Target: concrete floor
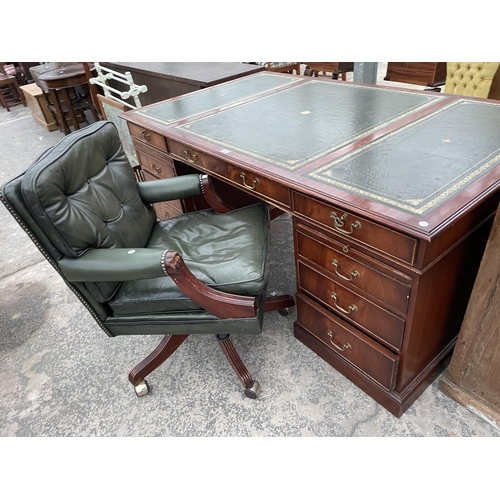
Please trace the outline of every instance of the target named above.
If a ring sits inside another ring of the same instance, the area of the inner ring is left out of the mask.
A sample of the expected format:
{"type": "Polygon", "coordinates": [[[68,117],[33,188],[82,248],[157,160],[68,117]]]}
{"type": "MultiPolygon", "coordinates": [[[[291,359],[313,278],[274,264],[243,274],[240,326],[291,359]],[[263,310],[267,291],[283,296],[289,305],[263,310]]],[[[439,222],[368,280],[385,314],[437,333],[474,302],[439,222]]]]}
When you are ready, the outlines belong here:
{"type": "MultiPolygon", "coordinates": [[[[235,339],[235,344],[247,366],[264,389],[259,400],[249,400],[242,395],[237,380],[213,338],[190,337],[173,356],[148,378],[153,392],[138,399],[127,379],[128,371],[155,347],[160,339],[156,337],[108,338],[39,252],[5,208],[0,205],[0,238],[3,250],[0,256],[0,436],[193,436],[368,437],[404,437],[415,436],[438,437],[500,437],[497,430],[440,392],[435,381],[399,420],[393,416],[293,337],[294,312],[286,318],[272,312],[266,316],[263,334],[257,337],[235,339]]],[[[60,131],[48,132],[32,119],[29,108],[15,106],[10,113],[0,108],[0,184],[23,172],[42,151],[58,142],[63,136],[60,131]]],[[[294,293],[295,283],[290,217],[284,216],[273,221],[273,266],[271,288],[279,293],[294,293]]],[[[382,79],[385,70],[382,62],[378,69],[382,79]]]]}

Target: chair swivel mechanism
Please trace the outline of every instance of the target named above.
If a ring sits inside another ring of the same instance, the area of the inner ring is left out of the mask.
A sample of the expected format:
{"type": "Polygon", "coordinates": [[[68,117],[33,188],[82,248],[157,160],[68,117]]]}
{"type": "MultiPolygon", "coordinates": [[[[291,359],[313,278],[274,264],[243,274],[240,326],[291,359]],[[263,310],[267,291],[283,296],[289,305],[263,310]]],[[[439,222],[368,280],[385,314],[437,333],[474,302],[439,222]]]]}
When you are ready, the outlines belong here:
{"type": "Polygon", "coordinates": [[[100,121],[66,136],[57,145],[40,155],[24,173],[2,186],[0,197],[4,204],[108,336],[133,335],[164,335],[158,347],[128,374],[138,396],[146,395],[150,390],[146,377],[172,355],[190,334],[214,334],[241,383],[246,397],[258,397],[260,387],[247,370],[232,344],[231,334],[261,334],[264,311],[278,310],[284,315],[295,302],[290,295],[265,297],[269,274],[269,218],[267,206],[260,203],[230,211],[218,197],[207,175],[188,175],[154,181],[139,182],[123,150],[116,127],[111,122],[100,121]],[[158,221],[151,203],[203,194],[213,208],[183,214],[171,219],[158,221]]]}

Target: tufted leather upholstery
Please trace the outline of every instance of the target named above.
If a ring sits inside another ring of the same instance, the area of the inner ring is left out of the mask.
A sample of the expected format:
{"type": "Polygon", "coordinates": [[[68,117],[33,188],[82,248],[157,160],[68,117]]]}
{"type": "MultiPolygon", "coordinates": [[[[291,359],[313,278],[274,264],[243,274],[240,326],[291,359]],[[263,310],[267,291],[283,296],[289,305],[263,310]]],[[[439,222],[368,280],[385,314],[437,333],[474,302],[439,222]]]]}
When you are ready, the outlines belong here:
{"type": "Polygon", "coordinates": [[[444,91],[445,93],[484,98],[488,98],[493,79],[498,69],[500,63],[496,62],[447,62],[447,74],[444,91]]]}
{"type": "MultiPolygon", "coordinates": [[[[22,178],[21,189],[28,210],[61,253],[68,257],[80,257],[88,248],[110,248],[143,247],[147,241],[156,218],[154,211],[150,206],[143,203],[136,188],[137,183],[113,124],[109,122],[99,122],[82,130],[81,134],[70,135],[35,161],[22,178]]],[[[103,303],[112,298],[120,282],[88,282],[84,285],[96,301],[103,303]]]]}
{"type": "Polygon", "coordinates": [[[147,241],[156,218],[151,207],[144,204],[139,195],[136,181],[117,135],[108,133],[111,123],[100,122],[97,127],[87,128],[85,134],[70,136],[68,141],[63,141],[28,169],[22,180],[22,192],[27,205],[34,218],[40,223],[63,254],[69,257],[79,257],[89,248],[108,248],[143,247],[147,241]],[[91,137],[93,142],[84,141],[91,137]]]}
{"type": "Polygon", "coordinates": [[[263,202],[228,212],[222,203],[215,203],[222,213],[209,210],[188,213],[163,221],[157,221],[151,203],[205,194],[208,202],[216,198],[209,178],[196,174],[138,183],[122,148],[116,126],[110,122],[98,122],[65,137],[59,144],[42,154],[24,173],[0,187],[0,199],[48,260],[109,336],[130,335],[164,335],[158,347],[128,374],[138,396],[147,394],[149,387],[145,378],[168,358],[190,334],[215,334],[218,342],[243,386],[245,396],[256,398],[260,389],[240,359],[229,336],[233,334],[259,334],[262,330],[264,312],[290,307],[295,303],[291,296],[265,297],[269,274],[269,212],[263,202]]]}
{"type": "Polygon", "coordinates": [[[259,204],[223,214],[208,210],[186,214],[159,222],[151,205],[162,192],[169,198],[202,193],[198,176],[185,176],[175,179],[138,183],[123,150],[115,125],[110,122],[98,122],[64,137],[59,144],[43,153],[22,176],[6,184],[1,190],[41,242],[60,271],[83,296],[111,335],[146,333],[178,333],[178,323],[189,322],[186,333],[217,333],[232,332],[261,333],[263,310],[259,310],[255,318],[236,320],[220,320],[209,314],[185,295],[161,269],[160,263],[163,250],[178,251],[195,277],[204,283],[224,292],[261,297],[258,304],[263,305],[269,273],[269,216],[265,205],[259,204]],[[126,267],[151,254],[154,263],[142,266],[149,274],[152,267],[158,268],[157,277],[144,276],[138,279],[139,267],[133,271],[126,267]],[[120,281],[90,281],[80,277],[86,265],[96,266],[92,276],[119,275],[120,281]],[[111,262],[95,249],[125,249],[121,254],[114,253],[111,262]],[[116,262],[118,270],[114,275],[110,270],[116,262]],[[157,252],[140,254],[140,249],[157,252]],[[127,249],[134,249],[134,256],[129,256],[127,249]]]}

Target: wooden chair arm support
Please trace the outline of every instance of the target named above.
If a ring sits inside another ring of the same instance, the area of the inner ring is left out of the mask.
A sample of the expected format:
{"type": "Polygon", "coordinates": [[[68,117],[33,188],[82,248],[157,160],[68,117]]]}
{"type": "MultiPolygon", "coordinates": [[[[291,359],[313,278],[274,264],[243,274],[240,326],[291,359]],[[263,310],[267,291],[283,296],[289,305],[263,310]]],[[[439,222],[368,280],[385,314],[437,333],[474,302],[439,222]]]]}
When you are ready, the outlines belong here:
{"type": "Polygon", "coordinates": [[[142,182],[146,180],[146,179],[143,172],[142,167],[141,165],[137,165],[132,167],[134,174],[135,177],[138,182],[142,182]]]}
{"type": "Polygon", "coordinates": [[[201,184],[203,192],[204,197],[212,209],[219,213],[226,213],[235,209],[232,207],[222,200],[220,198],[218,194],[217,194],[213,185],[212,179],[209,175],[203,174],[201,177],[201,184]]]}
{"type": "MultiPolygon", "coordinates": [[[[212,209],[219,213],[224,213],[229,212],[234,210],[235,208],[226,203],[225,201],[221,200],[214,187],[211,177],[205,174],[201,176],[201,182],[203,193],[205,199],[212,209]]],[[[268,210],[271,221],[272,220],[286,212],[277,208],[271,205],[268,205],[268,210]]]]}
{"type": "Polygon", "coordinates": [[[192,300],[211,314],[221,319],[236,318],[255,318],[257,309],[255,297],[241,296],[219,291],[208,286],[199,281],[191,272],[187,267],[179,253],[166,250],[162,257],[162,266],[165,273],[169,275],[179,288],[192,300]]]}

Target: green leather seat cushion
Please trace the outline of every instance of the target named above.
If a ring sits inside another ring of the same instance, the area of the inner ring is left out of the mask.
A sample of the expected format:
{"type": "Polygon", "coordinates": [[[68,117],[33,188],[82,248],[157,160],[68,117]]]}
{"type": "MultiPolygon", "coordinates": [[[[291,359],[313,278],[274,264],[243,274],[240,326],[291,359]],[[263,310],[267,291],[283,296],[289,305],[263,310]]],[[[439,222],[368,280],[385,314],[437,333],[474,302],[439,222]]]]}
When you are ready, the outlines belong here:
{"type": "MultiPolygon", "coordinates": [[[[269,271],[269,218],[267,208],[262,204],[257,204],[223,214],[218,214],[211,210],[184,214],[174,218],[157,222],[145,247],[149,248],[160,248],[179,252],[192,273],[204,283],[219,290],[240,295],[256,296],[265,292],[269,271]]],[[[114,297],[109,304],[115,316],[150,314],[165,312],[197,310],[201,308],[182,293],[169,276],[159,278],[147,279],[123,282],[114,297]]]]}

